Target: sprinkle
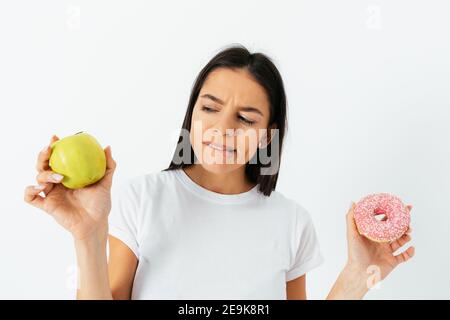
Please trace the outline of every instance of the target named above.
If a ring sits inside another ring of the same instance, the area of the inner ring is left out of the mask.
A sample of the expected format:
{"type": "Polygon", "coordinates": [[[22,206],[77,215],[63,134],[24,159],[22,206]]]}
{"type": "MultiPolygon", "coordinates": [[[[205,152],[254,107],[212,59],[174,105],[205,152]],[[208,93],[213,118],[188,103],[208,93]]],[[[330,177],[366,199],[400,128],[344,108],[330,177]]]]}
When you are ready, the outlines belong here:
{"type": "Polygon", "coordinates": [[[400,238],[407,230],[410,223],[410,216],[405,205],[402,202],[399,197],[386,193],[379,193],[366,196],[359,201],[358,201],[354,209],[354,217],[359,233],[374,241],[381,242],[389,242],[400,238]],[[381,221],[376,218],[376,215],[381,213],[382,212],[386,215],[386,219],[381,221]]]}

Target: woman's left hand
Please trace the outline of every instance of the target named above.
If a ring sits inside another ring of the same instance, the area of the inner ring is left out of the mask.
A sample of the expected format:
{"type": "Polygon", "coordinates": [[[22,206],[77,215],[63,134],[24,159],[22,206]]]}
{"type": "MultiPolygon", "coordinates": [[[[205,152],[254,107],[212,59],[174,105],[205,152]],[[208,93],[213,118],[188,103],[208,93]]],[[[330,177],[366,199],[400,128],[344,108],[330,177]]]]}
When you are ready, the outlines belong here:
{"type": "MultiPolygon", "coordinates": [[[[411,240],[411,227],[403,236],[396,240],[389,243],[380,243],[370,240],[358,232],[354,218],[353,212],[355,205],[353,201],[347,215],[347,230],[348,256],[347,267],[361,274],[366,274],[366,284],[369,289],[378,282],[382,280],[400,264],[407,261],[413,257],[415,249],[411,246],[397,253],[395,252],[411,240]]],[[[408,205],[407,209],[410,213],[412,206],[408,205]]]]}

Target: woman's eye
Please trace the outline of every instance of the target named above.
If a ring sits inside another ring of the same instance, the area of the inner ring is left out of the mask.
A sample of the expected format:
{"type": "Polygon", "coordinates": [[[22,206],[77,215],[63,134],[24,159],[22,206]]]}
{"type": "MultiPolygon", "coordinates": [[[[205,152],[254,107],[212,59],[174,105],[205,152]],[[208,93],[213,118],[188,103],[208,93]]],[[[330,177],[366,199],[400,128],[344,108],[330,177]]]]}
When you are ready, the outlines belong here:
{"type": "Polygon", "coordinates": [[[243,122],[248,125],[252,125],[256,122],[254,121],[249,120],[242,116],[238,116],[239,120],[243,122]]]}
{"type": "Polygon", "coordinates": [[[208,112],[215,112],[217,111],[212,108],[204,105],[203,104],[202,109],[203,111],[208,112]]]}
{"type": "MultiPolygon", "coordinates": [[[[251,120],[250,120],[240,115],[238,117],[239,121],[240,121],[246,124],[246,125],[250,125],[250,126],[254,124],[256,122],[251,120]]],[[[204,105],[203,105],[201,109],[201,110],[206,112],[209,113],[213,113],[218,111],[208,106],[204,105]]]]}

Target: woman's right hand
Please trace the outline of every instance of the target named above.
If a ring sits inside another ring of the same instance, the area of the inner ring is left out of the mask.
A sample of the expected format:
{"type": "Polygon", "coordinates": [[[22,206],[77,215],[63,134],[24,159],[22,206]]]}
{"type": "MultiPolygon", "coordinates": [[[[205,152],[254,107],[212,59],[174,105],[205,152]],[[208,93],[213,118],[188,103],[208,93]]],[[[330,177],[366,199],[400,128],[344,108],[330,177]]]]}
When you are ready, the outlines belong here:
{"type": "Polygon", "coordinates": [[[46,212],[54,218],[58,223],[72,234],[75,240],[83,240],[93,235],[97,232],[107,232],[108,216],[111,209],[111,189],[113,176],[117,163],[113,160],[110,146],[104,149],[107,162],[107,166],[105,176],[99,181],[84,188],[72,190],[65,187],[61,184],[62,176],[54,173],[49,166],[49,160],[51,153],[50,144],[58,140],[58,137],[53,136],[49,145],[40,152],[38,156],[36,168],[38,172],[36,179],[38,185],[34,186],[28,186],[25,190],[24,200],[28,203],[46,212]],[[45,198],[38,194],[44,192],[45,198]]]}

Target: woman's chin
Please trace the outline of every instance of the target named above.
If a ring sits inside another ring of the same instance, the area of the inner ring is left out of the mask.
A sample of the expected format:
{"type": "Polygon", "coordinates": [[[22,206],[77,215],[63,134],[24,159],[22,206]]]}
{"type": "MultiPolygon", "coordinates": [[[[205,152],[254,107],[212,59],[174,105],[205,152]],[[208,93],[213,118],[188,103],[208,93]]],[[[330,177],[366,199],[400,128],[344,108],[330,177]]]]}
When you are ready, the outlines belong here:
{"type": "Polygon", "coordinates": [[[234,163],[229,164],[223,163],[224,164],[211,163],[205,164],[207,163],[202,163],[201,165],[203,169],[211,173],[218,174],[225,174],[233,171],[239,168],[241,165],[234,163]]]}

